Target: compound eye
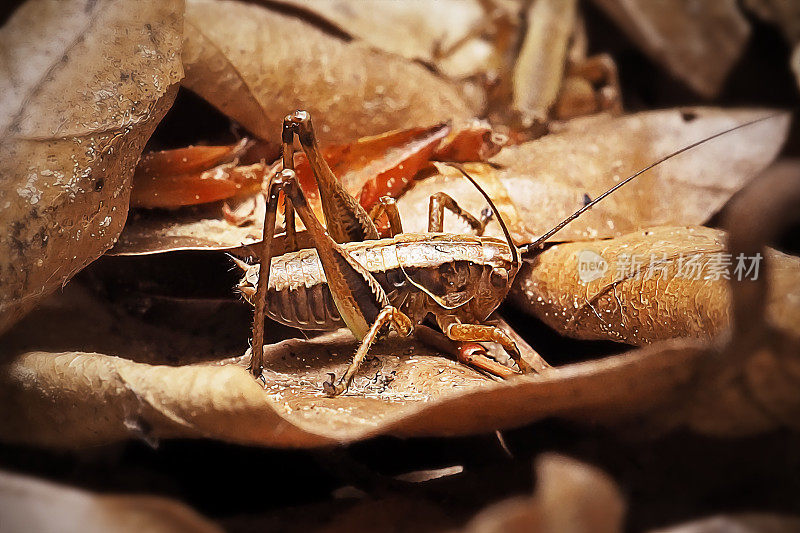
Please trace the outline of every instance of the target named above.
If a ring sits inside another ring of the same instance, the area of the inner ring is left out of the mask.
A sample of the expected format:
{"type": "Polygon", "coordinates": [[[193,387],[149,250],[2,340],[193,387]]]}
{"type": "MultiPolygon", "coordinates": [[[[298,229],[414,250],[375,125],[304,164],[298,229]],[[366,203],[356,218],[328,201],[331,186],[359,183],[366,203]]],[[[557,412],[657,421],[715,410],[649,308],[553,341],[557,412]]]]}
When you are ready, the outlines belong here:
{"type": "Polygon", "coordinates": [[[492,287],[500,289],[506,287],[508,282],[508,272],[503,269],[493,269],[491,273],[490,280],[492,287]]]}

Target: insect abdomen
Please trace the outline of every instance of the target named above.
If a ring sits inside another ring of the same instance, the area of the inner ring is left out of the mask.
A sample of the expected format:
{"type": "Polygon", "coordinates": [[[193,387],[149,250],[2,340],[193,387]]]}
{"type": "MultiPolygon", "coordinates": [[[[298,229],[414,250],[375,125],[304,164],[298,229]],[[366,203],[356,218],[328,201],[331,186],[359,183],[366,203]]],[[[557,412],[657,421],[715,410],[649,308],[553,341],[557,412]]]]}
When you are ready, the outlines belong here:
{"type": "Polygon", "coordinates": [[[328,287],[326,278],[315,250],[302,250],[273,258],[266,302],[266,314],[275,321],[293,327],[309,330],[329,330],[343,327],[344,323],[337,310],[328,287]]]}

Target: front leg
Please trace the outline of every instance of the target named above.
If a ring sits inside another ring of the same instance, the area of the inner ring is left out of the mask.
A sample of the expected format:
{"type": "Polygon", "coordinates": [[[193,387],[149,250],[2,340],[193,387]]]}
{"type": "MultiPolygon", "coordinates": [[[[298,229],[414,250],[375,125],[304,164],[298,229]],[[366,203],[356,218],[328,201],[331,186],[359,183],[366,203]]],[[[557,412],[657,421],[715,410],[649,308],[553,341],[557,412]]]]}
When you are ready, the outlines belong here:
{"type": "Polygon", "coordinates": [[[520,352],[512,338],[504,331],[496,326],[475,324],[463,324],[454,316],[436,316],[439,325],[446,336],[452,340],[466,342],[494,342],[500,344],[509,354],[523,373],[532,373],[534,370],[527,361],[522,358],[520,352]]]}

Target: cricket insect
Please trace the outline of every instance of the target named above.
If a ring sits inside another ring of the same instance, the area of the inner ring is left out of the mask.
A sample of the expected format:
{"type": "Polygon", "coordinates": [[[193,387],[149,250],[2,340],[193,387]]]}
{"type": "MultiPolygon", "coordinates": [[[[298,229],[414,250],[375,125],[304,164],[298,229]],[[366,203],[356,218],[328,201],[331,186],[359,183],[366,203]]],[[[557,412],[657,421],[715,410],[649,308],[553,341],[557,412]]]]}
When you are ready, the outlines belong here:
{"type": "Polygon", "coordinates": [[[465,211],[447,194],[441,191],[430,197],[427,234],[404,233],[395,200],[384,196],[369,213],[344,189],[322,157],[308,112],[298,111],[284,118],[282,134],[282,170],[274,175],[268,185],[260,264],[252,265],[236,261],[246,272],[237,289],[255,306],[250,372],[258,378],[263,372],[264,314],[280,323],[304,330],[335,330],[345,325],[361,343],[346,371],[337,382],[334,375],[322,385],[325,392],[333,397],[346,391],[375,340],[392,329],[405,338],[430,315],[447,338],[461,343],[494,342],[505,348],[523,374],[532,372],[532,367],[522,357],[515,341],[501,328],[484,323],[505,299],[519,270],[523,253],[540,251],[546,241],[580,215],[640,175],[679,154],[728,133],[775,116],[768,116],[738,125],[677,150],[624,179],[529,244],[517,248],[504,221],[490,197],[459,164],[452,165],[482,193],[489,207],[478,218],[465,211]],[[327,228],[322,225],[310,208],[294,171],[294,136],[306,154],[318,186],[327,228]],[[284,200],[285,238],[289,252],[273,257],[274,236],[281,192],[284,200]],[[474,234],[444,234],[443,220],[445,208],[468,223],[474,234]],[[304,223],[314,248],[296,250],[295,212],[304,223]],[[494,214],[505,239],[483,236],[484,228],[494,214]],[[388,219],[391,237],[381,239],[375,222],[385,215],[388,219]]]}

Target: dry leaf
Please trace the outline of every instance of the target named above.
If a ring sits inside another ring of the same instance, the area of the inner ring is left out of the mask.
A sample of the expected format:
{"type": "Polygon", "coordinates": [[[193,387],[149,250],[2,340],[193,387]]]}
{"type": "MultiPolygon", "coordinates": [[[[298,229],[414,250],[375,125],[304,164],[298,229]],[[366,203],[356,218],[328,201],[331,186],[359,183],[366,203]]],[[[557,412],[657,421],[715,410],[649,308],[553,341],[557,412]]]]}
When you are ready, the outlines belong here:
{"type": "MultiPolygon", "coordinates": [[[[543,368],[541,373],[496,382],[415,342],[393,336],[376,344],[346,395],[330,398],[321,389],[330,372],[341,376],[357,345],[346,329],[307,340],[294,339],[267,346],[263,386],[246,371],[247,357],[224,358],[215,362],[169,366],[114,356],[129,349],[142,334],[136,326],[116,331],[116,321],[92,320],[96,311],[72,297],[59,313],[35,314],[26,320],[27,327],[54,333],[71,324],[67,317],[84,317],[92,335],[109,340],[107,355],[50,343],[44,350],[36,345],[42,341],[34,335],[22,335],[31,342],[10,353],[0,371],[0,440],[65,448],[135,437],[151,441],[169,437],[216,438],[232,442],[290,447],[315,447],[385,435],[407,436],[462,435],[523,425],[542,418],[556,416],[588,423],[622,426],[647,435],[683,427],[714,436],[738,436],[784,428],[797,429],[800,418],[800,337],[765,325],[760,305],[768,269],[757,282],[732,282],[736,322],[731,338],[719,337],[711,344],[692,339],[671,339],[617,356],[554,368],[543,368]]],[[[731,251],[767,253],[764,245],[795,212],[800,190],[798,183],[775,174],[739,196],[731,211],[731,251]]],[[[166,341],[162,349],[175,351],[168,361],[198,360],[193,349],[187,353],[166,341]]]]}
{"type": "Polygon", "coordinates": [[[181,503],[165,498],[149,496],[101,495],[16,474],[0,472],[0,514],[3,518],[2,530],[8,532],[33,531],[43,533],[54,532],[65,533],[69,532],[138,533],[143,531],[159,533],[195,532],[204,533],[221,533],[220,528],[181,503]]]}
{"type": "MultiPolygon", "coordinates": [[[[523,267],[512,292],[512,299],[520,308],[540,319],[564,335],[582,339],[605,339],[639,345],[676,337],[713,338],[731,324],[729,277],[748,278],[759,273],[748,271],[755,263],[749,258],[738,259],[725,254],[725,232],[705,227],[668,227],[652,228],[613,239],[559,244],[544,251],[523,267]]],[[[772,324],[800,334],[800,258],[771,250],[766,259],[770,264],[768,316],[772,324]]],[[[765,266],[757,261],[761,275],[765,266]]]]}
{"type": "Polygon", "coordinates": [[[496,155],[508,141],[507,137],[492,130],[491,126],[486,121],[474,120],[462,127],[456,129],[451,132],[434,154],[433,159],[444,161],[466,162],[473,161],[485,161],[496,155]]]}
{"type": "Polygon", "coordinates": [[[357,345],[346,329],[309,340],[293,339],[265,347],[267,365],[263,386],[246,371],[247,360],[240,357],[196,364],[173,365],[207,359],[206,353],[174,334],[150,349],[143,339],[154,338],[154,328],[126,320],[123,328],[105,308],[66,294],[62,305],[36,311],[26,319],[19,334],[27,343],[12,343],[17,327],[4,337],[4,345],[13,350],[0,372],[0,439],[7,442],[71,448],[135,437],[152,441],[172,437],[213,438],[231,442],[281,447],[315,447],[364,439],[383,434],[402,436],[465,435],[518,426],[551,416],[609,425],[635,423],[639,431],[661,431],[687,424],[701,432],[760,431],[788,423],[798,407],[786,400],[797,396],[791,364],[796,358],[797,341],[787,342],[782,352],[767,351],[754,361],[751,374],[760,388],[759,404],[784,414],[776,420],[741,415],[752,402],[752,385],[744,389],[704,387],[697,377],[715,350],[691,340],[670,340],[615,357],[546,370],[537,375],[496,382],[413,341],[393,337],[375,345],[346,395],[329,399],[321,388],[329,373],[342,374],[357,345]],[[699,402],[692,393],[695,385],[712,398],[699,402]],[[104,350],[107,355],[87,352],[74,346],[104,350]],[[25,332],[49,331],[43,340],[25,332]],[[732,400],[737,409],[727,409],[732,400]]]}
{"type": "Polygon", "coordinates": [[[742,513],[709,517],[677,525],[650,531],[653,533],[724,533],[728,532],[743,533],[791,533],[800,531],[800,519],[796,516],[760,513],[742,513]]]}
{"type": "Polygon", "coordinates": [[[572,459],[554,454],[544,454],[536,459],[536,489],[532,496],[506,499],[483,510],[463,528],[464,533],[526,532],[549,533],[567,532],[578,533],[622,533],[626,504],[618,488],[611,478],[600,470],[572,459]]]}
{"type": "Polygon", "coordinates": [[[765,21],[778,25],[783,32],[784,36],[791,46],[800,42],[800,5],[796,2],[792,0],[745,0],[744,4],[746,8],[752,11],[765,21]]]}
{"type": "MultiPolygon", "coordinates": [[[[455,46],[483,48],[480,39],[470,34],[471,30],[485,25],[487,14],[479,1],[471,0],[439,0],[433,3],[426,0],[407,0],[403,2],[383,2],[379,6],[373,5],[368,6],[358,0],[277,0],[276,4],[285,4],[322,18],[344,34],[364,41],[373,47],[414,60],[445,67],[445,72],[452,76],[464,76],[466,72],[447,70],[448,62],[439,63],[440,53],[455,46]]],[[[472,71],[481,64],[473,57],[472,71]]]]}
{"type": "Polygon", "coordinates": [[[228,146],[190,146],[185,148],[149,153],[143,156],[136,168],[133,179],[130,203],[131,207],[175,209],[181,207],[206,203],[227,199],[239,195],[260,191],[266,168],[261,164],[242,166],[237,165],[239,156],[249,147],[246,138],[235,144],[228,146]]]}
{"type": "MultiPolygon", "coordinates": [[[[411,182],[411,178],[432,158],[451,161],[484,160],[498,153],[506,139],[493,133],[486,123],[475,121],[453,130],[443,125],[394,131],[360,139],[350,144],[329,146],[322,149],[323,155],[348,192],[361,200],[363,206],[370,209],[379,197],[385,195],[398,197],[411,182]]],[[[263,206],[260,198],[244,198],[242,202],[245,224],[233,224],[219,204],[175,210],[169,213],[161,211],[134,211],[116,245],[109,253],[113,255],[145,255],[177,250],[229,250],[260,242],[262,232],[263,206]]],[[[295,169],[310,204],[320,219],[324,220],[316,186],[305,153],[295,152],[295,169]]],[[[197,174],[165,180],[161,177],[139,193],[151,201],[154,194],[165,197],[158,184],[164,180],[168,186],[196,180],[197,174]]],[[[174,190],[167,187],[168,199],[199,196],[198,192],[188,185],[174,190]]],[[[231,168],[224,166],[198,175],[224,178],[244,167],[231,168]]],[[[274,173],[282,165],[279,160],[271,167],[274,173]]],[[[306,246],[311,246],[310,241],[301,235],[300,240],[306,246]]],[[[161,154],[184,153],[185,148],[161,154]]],[[[217,192],[222,188],[216,185],[213,190],[217,192]]]]}
{"type": "Polygon", "coordinates": [[[462,120],[472,117],[476,112],[462,98],[455,86],[422,67],[395,56],[335,37],[304,21],[244,2],[189,0],[187,7],[183,59],[186,72],[185,85],[263,139],[277,144],[281,141],[279,125],[286,114],[296,109],[308,110],[315,121],[317,131],[323,143],[342,143],[396,129],[426,126],[449,120],[462,120]]]}
{"type": "MultiPolygon", "coordinates": [[[[576,121],[575,127],[520,145],[507,147],[491,160],[499,169],[475,165],[468,167],[495,201],[508,222],[514,238],[518,243],[529,243],[585,204],[585,196],[594,198],[623,179],[671,152],[731,127],[770,114],[767,110],[724,110],[709,108],[687,108],[643,113],[601,121],[576,121]]],[[[781,115],[713,140],[658,166],[616,192],[554,236],[554,241],[581,240],[617,236],[654,225],[701,224],[722,207],[727,200],[774,159],[785,139],[789,123],[789,115],[781,115]]],[[[440,173],[418,183],[398,202],[406,231],[425,231],[427,220],[427,198],[435,192],[446,191],[467,211],[478,214],[486,205],[485,199],[456,170],[439,166],[440,173]]],[[[445,231],[463,232],[464,226],[452,216],[445,219],[445,231]]],[[[502,236],[495,222],[487,227],[487,235],[502,236]]]]}
{"type": "Polygon", "coordinates": [[[182,250],[228,250],[260,242],[262,238],[262,221],[252,225],[238,226],[224,219],[221,205],[215,204],[192,206],[168,212],[162,211],[137,210],[131,214],[125,228],[114,247],[108,252],[112,255],[145,255],[182,250]]]}
{"type": "Polygon", "coordinates": [[[735,0],[720,0],[709,2],[696,2],[692,0],[666,0],[654,2],[650,0],[595,0],[596,4],[603,8],[644,52],[697,92],[707,97],[712,97],[718,93],[728,73],[741,55],[750,32],[749,25],[741,13],[735,0]]]}
{"type": "Polygon", "coordinates": [[[6,52],[0,66],[0,91],[4,95],[0,109],[0,174],[4,175],[0,189],[0,332],[7,328],[45,296],[114,244],[127,215],[131,176],[144,144],[171,103],[182,72],[180,61],[181,1],[113,2],[94,3],[35,0],[22,5],[0,31],[0,47],[6,52]]]}
{"type": "MultiPolygon", "coordinates": [[[[211,301],[199,299],[183,302],[161,294],[154,287],[148,294],[148,301],[138,302],[139,310],[155,316],[151,319],[137,317],[121,310],[119,302],[115,306],[88,291],[80,281],[73,281],[59,293],[46,300],[30,315],[24,318],[2,337],[2,355],[32,351],[80,351],[104,353],[148,364],[176,365],[218,360],[246,349],[252,313],[248,305],[231,299],[211,301]],[[51,325],[42,329],[42,323],[51,325]]],[[[97,275],[97,269],[106,268],[108,277],[125,278],[125,265],[118,262],[109,265],[102,259],[91,266],[89,272],[97,275]]],[[[283,339],[285,330],[275,331],[268,329],[268,342],[276,342],[283,339]]]]}
{"type": "MultiPolygon", "coordinates": [[[[688,109],[650,112],[620,118],[577,122],[566,130],[520,146],[505,147],[492,161],[503,166],[498,170],[489,165],[467,165],[467,169],[481,183],[500,210],[518,243],[529,243],[584,204],[584,194],[593,198],[622,179],[674,150],[745,121],[767,115],[767,111],[749,110],[688,109]]],[[[728,198],[769,163],[782,145],[788,126],[788,118],[778,117],[713,140],[656,168],[620,190],[564,229],[554,240],[560,241],[615,236],[658,224],[701,224],[720,208],[728,198]]],[[[222,218],[219,205],[183,209],[168,213],[134,213],[113,252],[117,254],[146,254],[181,249],[211,249],[228,250],[260,241],[262,231],[257,216],[253,226],[236,227],[222,218]]],[[[406,232],[427,232],[429,195],[445,190],[474,215],[487,206],[483,197],[456,169],[438,164],[439,174],[416,183],[398,202],[406,232]]],[[[452,232],[468,231],[463,222],[446,212],[445,229],[452,232]]],[[[497,221],[490,221],[486,234],[502,237],[497,221]]],[[[354,193],[365,176],[361,173],[352,181],[354,193]]],[[[415,129],[387,134],[390,138],[411,134],[415,129]]],[[[371,142],[381,146],[383,136],[376,136],[371,142]]],[[[392,149],[378,159],[391,158],[392,149]]]]}
{"type": "Polygon", "coordinates": [[[549,110],[555,102],[559,92],[566,64],[569,38],[575,25],[576,9],[576,0],[535,0],[530,6],[527,13],[528,29],[514,70],[513,85],[513,107],[523,115],[523,123],[529,126],[535,122],[544,122],[547,118],[549,110]]]}

